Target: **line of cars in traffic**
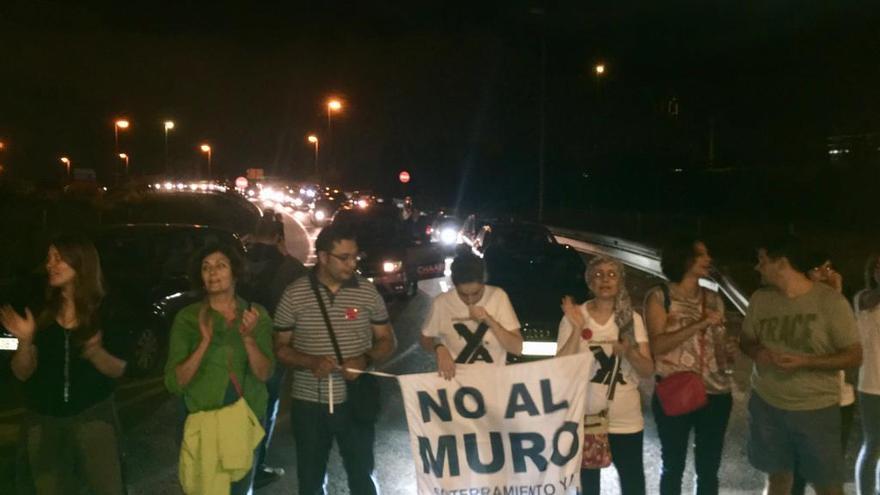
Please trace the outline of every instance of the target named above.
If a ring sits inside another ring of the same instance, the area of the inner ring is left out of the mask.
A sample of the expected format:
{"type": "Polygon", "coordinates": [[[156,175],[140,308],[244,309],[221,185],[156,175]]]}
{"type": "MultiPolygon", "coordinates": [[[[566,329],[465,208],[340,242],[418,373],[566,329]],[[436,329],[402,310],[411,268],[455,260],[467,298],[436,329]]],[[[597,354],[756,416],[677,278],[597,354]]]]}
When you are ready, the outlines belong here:
{"type": "MultiPolygon", "coordinates": [[[[344,193],[338,189],[303,186],[295,192],[311,201],[294,202],[271,187],[260,188],[261,193],[237,192],[253,201],[262,198],[290,206],[300,219],[318,228],[330,222],[348,222],[354,227],[361,247],[360,273],[374,283],[381,294],[389,299],[416,295],[419,281],[446,276],[450,257],[463,250],[470,250],[485,259],[489,283],[503,288],[509,295],[522,321],[526,357],[550,354],[555,346],[559,299],[565,294],[572,294],[582,301],[585,297],[584,265],[578,253],[569,247],[558,244],[546,228],[538,224],[508,219],[483,219],[473,216],[463,219],[444,210],[428,213],[415,210],[409,198],[386,201],[369,193],[344,193]]],[[[192,255],[207,244],[221,242],[232,244],[244,253],[247,249],[239,235],[225,228],[194,223],[143,222],[103,226],[93,232],[108,284],[116,323],[109,329],[124,345],[134,374],[151,374],[161,367],[172,321],[177,310],[196,300],[198,295],[191,291],[187,274],[188,262],[192,255]]],[[[37,269],[22,277],[0,278],[0,302],[11,302],[20,309],[39,300],[44,286],[41,270],[37,269]]],[[[155,193],[233,195],[232,191],[161,187],[155,193]]],[[[15,340],[0,328],[0,356],[15,348],[15,340]]],[[[254,224],[259,213],[253,213],[254,224]]]]}

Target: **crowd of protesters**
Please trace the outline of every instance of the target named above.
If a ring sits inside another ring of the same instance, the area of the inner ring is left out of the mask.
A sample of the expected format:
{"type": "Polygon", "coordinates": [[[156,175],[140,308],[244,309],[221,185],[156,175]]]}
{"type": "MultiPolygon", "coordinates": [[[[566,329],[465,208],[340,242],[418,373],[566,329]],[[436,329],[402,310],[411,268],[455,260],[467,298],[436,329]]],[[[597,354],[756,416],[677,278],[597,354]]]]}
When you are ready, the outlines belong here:
{"type": "MultiPolygon", "coordinates": [[[[648,291],[640,309],[630,298],[623,264],[602,255],[591,259],[584,276],[592,298],[582,304],[563,297],[556,355],[592,353],[603,378],[589,390],[581,481],[584,494],[600,494],[600,469],[615,466],[623,495],[648,494],[643,463],[644,420],[639,381],[655,381],[650,405],[660,439],[662,458],[659,494],[680,494],[692,430],[697,494],[718,494],[724,438],[732,408],[731,376],[740,352],[752,359],[748,460],[767,476],[767,494],[800,494],[809,483],[818,494],[840,494],[846,477],[843,455],[857,402],[864,435],[854,474],[859,495],[877,494],[880,451],[880,259],[871,256],[865,268],[865,286],[849,305],[828,255],[815,253],[794,236],[783,236],[758,246],[756,268],[765,286],[753,295],[740,332],[727,329],[723,299],[699,281],[711,275],[712,261],[707,245],[699,240],[674,238],[662,247],[662,269],[668,281],[648,291]]],[[[296,474],[301,495],[325,494],[327,459],[334,440],[338,444],[352,494],[378,494],[373,451],[378,394],[371,376],[361,373],[392,355],[397,345],[386,305],[372,283],[357,274],[358,248],[353,229],[335,223],[323,229],[315,242],[317,265],[310,271],[285,254],[275,219],[259,224],[247,261],[232,245],[205,246],[194,258],[191,278],[202,299],[178,312],[172,325],[164,379],[167,389],[181,398],[179,477],[185,493],[245,493],[284,474],[264,462],[277,411],[280,385],[288,368],[292,376],[291,428],[296,439],[296,474]],[[246,264],[253,273],[246,285],[246,264]]],[[[125,494],[117,418],[112,399],[115,380],[127,371],[117,343],[102,340],[113,305],[105,300],[100,261],[93,244],[82,236],[58,237],[47,250],[46,305],[35,314],[0,307],[0,323],[20,341],[11,363],[14,376],[23,382],[28,413],[22,435],[24,457],[38,494],[77,493],[82,485],[99,494],[125,494]]],[[[450,381],[459,365],[482,362],[505,366],[507,354],[522,354],[523,340],[515,310],[503,289],[487,285],[483,260],[471,254],[458,254],[451,267],[454,289],[435,298],[421,333],[421,346],[436,358],[439,375],[450,381]]]]}

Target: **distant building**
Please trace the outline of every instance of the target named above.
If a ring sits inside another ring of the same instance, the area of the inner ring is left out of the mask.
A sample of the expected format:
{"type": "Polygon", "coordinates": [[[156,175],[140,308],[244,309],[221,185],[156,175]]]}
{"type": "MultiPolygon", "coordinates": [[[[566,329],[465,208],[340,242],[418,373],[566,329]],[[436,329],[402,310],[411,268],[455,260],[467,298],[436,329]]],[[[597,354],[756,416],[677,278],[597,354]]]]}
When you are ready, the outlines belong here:
{"type": "Polygon", "coordinates": [[[827,154],[829,162],[832,166],[853,169],[875,169],[880,167],[880,132],[832,136],[827,138],[827,154]]]}

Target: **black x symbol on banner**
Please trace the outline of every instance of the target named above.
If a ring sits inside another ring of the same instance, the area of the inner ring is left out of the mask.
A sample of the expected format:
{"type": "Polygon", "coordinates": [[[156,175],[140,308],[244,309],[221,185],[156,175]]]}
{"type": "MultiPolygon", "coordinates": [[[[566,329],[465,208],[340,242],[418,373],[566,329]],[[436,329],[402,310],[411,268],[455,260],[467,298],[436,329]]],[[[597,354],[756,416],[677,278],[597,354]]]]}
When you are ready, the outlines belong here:
{"type": "Polygon", "coordinates": [[[460,364],[469,364],[478,361],[493,362],[492,358],[488,351],[482,344],[482,340],[489,328],[485,323],[480,323],[475,331],[471,332],[466,325],[460,323],[456,323],[452,325],[456,331],[466,342],[465,348],[460,352],[455,361],[460,364]]]}
{"type": "MultiPolygon", "coordinates": [[[[617,355],[609,357],[601,346],[591,346],[590,348],[600,366],[593,378],[591,382],[610,386],[612,382],[612,374],[615,369],[616,362],[618,359],[617,355]]],[[[618,366],[617,372],[613,378],[618,385],[625,385],[626,383],[618,366]]],[[[613,397],[608,398],[613,400],[613,397]]]]}

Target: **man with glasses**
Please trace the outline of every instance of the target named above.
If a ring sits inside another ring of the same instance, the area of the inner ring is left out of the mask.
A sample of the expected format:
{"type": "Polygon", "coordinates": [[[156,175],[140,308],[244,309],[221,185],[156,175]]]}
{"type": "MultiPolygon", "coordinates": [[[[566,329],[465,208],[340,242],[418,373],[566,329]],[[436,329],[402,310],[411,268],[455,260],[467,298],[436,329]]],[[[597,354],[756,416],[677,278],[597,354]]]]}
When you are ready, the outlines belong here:
{"type": "Polygon", "coordinates": [[[520,323],[504,290],[498,287],[486,285],[483,260],[471,253],[457,255],[451,266],[452,280],[455,290],[441,294],[434,299],[430,313],[422,330],[421,345],[436,356],[439,374],[448,380],[454,377],[456,365],[482,362],[505,366],[507,353],[521,355],[523,340],[520,331],[520,323]]]}
{"type": "Polygon", "coordinates": [[[345,369],[363,370],[389,357],[397,345],[384,301],[371,283],[357,274],[358,248],[353,230],[343,224],[332,224],[322,230],[315,243],[317,263],[310,273],[287,287],[278,305],[275,316],[275,351],[279,361],[293,370],[292,405],[291,411],[292,429],[296,441],[298,492],[303,495],[325,494],[327,461],[333,440],[337,442],[347,474],[349,489],[353,495],[378,493],[374,477],[374,424],[354,419],[352,411],[359,406],[347,400],[346,381],[354,380],[359,375],[345,369]],[[315,290],[322,299],[343,359],[339,362],[315,290]]]}

